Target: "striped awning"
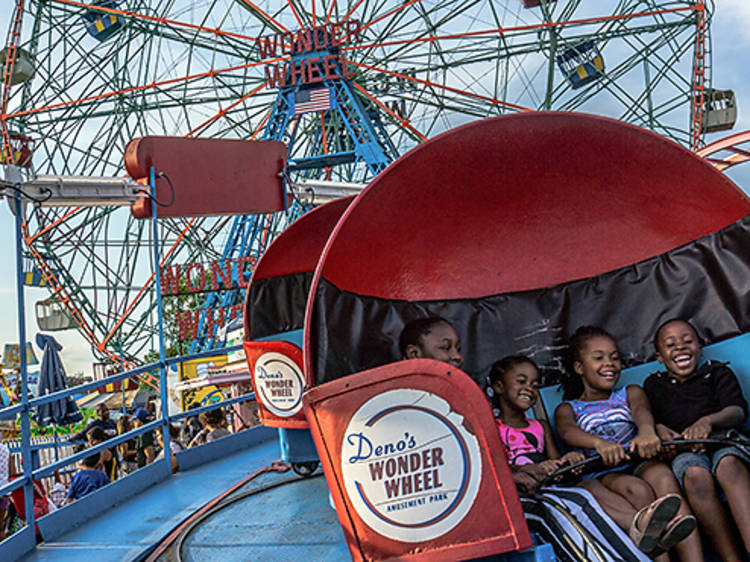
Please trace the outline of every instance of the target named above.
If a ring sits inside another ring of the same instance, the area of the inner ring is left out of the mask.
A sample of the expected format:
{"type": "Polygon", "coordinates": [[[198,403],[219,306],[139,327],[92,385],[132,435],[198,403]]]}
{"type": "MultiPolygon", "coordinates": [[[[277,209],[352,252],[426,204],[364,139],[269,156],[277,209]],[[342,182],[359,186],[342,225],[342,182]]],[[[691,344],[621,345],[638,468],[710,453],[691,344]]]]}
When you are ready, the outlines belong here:
{"type": "MultiPolygon", "coordinates": [[[[86,395],[77,401],[79,408],[95,408],[100,404],[104,404],[110,409],[121,409],[123,406],[123,392],[102,393],[95,392],[86,395]]],[[[136,390],[128,390],[124,392],[125,398],[125,408],[131,408],[134,400],[138,391],[136,390]]]]}

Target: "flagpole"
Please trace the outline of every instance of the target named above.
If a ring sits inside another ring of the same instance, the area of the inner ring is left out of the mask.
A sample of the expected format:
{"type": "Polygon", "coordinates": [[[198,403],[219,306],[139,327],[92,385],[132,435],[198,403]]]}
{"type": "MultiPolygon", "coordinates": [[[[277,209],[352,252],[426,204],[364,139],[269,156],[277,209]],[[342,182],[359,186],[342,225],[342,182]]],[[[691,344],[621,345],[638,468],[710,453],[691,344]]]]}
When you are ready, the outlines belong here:
{"type": "Polygon", "coordinates": [[[156,169],[151,165],[149,172],[149,177],[151,197],[153,245],[153,253],[156,299],[157,304],[158,326],[159,349],[160,365],[159,370],[162,425],[162,431],[164,459],[171,471],[171,457],[170,442],[167,380],[165,364],[165,351],[162,301],[159,239],[158,232],[156,185],[156,169]]]}

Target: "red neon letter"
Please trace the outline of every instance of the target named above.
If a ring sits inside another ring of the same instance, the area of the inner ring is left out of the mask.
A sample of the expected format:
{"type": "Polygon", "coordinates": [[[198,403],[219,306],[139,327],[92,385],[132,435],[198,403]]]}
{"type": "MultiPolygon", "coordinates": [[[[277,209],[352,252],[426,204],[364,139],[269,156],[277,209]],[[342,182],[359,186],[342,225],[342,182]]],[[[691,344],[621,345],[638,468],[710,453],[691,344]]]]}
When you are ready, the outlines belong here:
{"type": "Polygon", "coordinates": [[[177,319],[177,323],[179,327],[179,337],[181,341],[189,339],[196,339],[199,320],[200,308],[193,311],[189,310],[183,312],[179,310],[176,311],[177,319]]]}
{"type": "Polygon", "coordinates": [[[330,35],[331,41],[331,45],[335,47],[339,46],[343,43],[343,39],[341,36],[343,30],[340,24],[331,24],[331,30],[330,35]]]}
{"type": "Polygon", "coordinates": [[[322,49],[328,46],[328,32],[325,26],[318,26],[313,28],[313,43],[316,50],[322,49]]]}
{"type": "Polygon", "coordinates": [[[323,81],[323,77],[319,71],[317,63],[321,60],[320,57],[311,57],[307,59],[307,73],[309,82],[319,82],[323,81]]]}
{"type": "Polygon", "coordinates": [[[195,262],[188,265],[185,271],[185,279],[187,287],[190,292],[197,292],[202,291],[205,287],[206,281],[204,267],[199,262],[195,262]],[[197,284],[194,282],[190,272],[194,269],[198,269],[197,284]]]}
{"type": "Polygon", "coordinates": [[[294,37],[292,33],[287,32],[281,35],[280,45],[281,47],[281,52],[284,54],[292,54],[294,47],[294,37]]]}
{"type": "Polygon", "coordinates": [[[275,35],[263,37],[256,39],[257,46],[260,54],[261,58],[276,57],[277,49],[278,38],[278,34],[275,35]]]}
{"type": "Polygon", "coordinates": [[[296,41],[296,49],[298,53],[307,52],[312,50],[312,42],[311,31],[308,29],[303,29],[298,31],[296,41]]]}
{"type": "Polygon", "coordinates": [[[299,76],[300,84],[304,84],[307,82],[306,71],[305,73],[306,68],[304,60],[299,61],[290,61],[290,80],[292,85],[297,85],[297,76],[299,76]],[[297,63],[300,63],[298,68],[297,63]]]}
{"type": "Polygon", "coordinates": [[[214,290],[218,290],[218,278],[220,277],[223,284],[224,288],[231,288],[232,284],[231,263],[229,259],[224,259],[223,270],[217,259],[211,262],[211,270],[212,286],[214,290]]]}
{"type": "Polygon", "coordinates": [[[161,270],[161,296],[170,295],[175,295],[179,294],[179,281],[181,270],[181,265],[177,264],[175,267],[175,272],[173,273],[171,264],[166,266],[161,270]]]}
{"type": "Polygon", "coordinates": [[[278,87],[282,88],[286,86],[286,72],[288,67],[288,63],[286,63],[282,66],[278,64],[268,65],[265,66],[265,72],[267,83],[267,88],[270,89],[277,87],[278,82],[278,87]]]}
{"type": "Polygon", "coordinates": [[[225,309],[222,307],[215,309],[210,308],[206,309],[206,334],[210,337],[214,335],[214,328],[220,327],[224,325],[225,321],[225,309]],[[214,310],[217,310],[219,314],[217,319],[214,319],[213,314],[214,310]]]}
{"type": "Polygon", "coordinates": [[[246,287],[249,283],[249,277],[246,282],[244,277],[245,269],[245,264],[250,263],[253,267],[256,262],[256,258],[253,256],[244,256],[237,259],[237,271],[238,287],[246,287]]]}
{"type": "Polygon", "coordinates": [[[336,55],[326,55],[323,60],[324,73],[325,79],[331,80],[332,79],[341,78],[337,71],[336,65],[338,58],[336,55]]]}
{"type": "Polygon", "coordinates": [[[360,22],[357,20],[348,20],[346,23],[346,38],[347,42],[351,43],[360,41],[359,33],[360,27],[360,22]]]}

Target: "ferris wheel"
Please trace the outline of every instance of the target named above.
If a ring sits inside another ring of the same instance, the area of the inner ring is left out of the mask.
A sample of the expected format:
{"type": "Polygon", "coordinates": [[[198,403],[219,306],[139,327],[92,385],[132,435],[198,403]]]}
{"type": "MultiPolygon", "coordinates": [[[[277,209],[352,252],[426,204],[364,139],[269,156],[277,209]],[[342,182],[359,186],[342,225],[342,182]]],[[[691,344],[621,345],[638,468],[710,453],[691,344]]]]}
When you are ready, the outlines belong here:
{"type": "MultiPolygon", "coordinates": [[[[148,135],[282,140],[290,147],[290,178],[367,182],[397,156],[434,135],[468,121],[511,112],[542,110],[579,111],[609,116],[651,129],[693,149],[702,144],[704,96],[710,90],[709,9],[703,1],[685,0],[237,0],[14,0],[17,8],[0,62],[15,64],[3,82],[3,159],[28,175],[123,176],[123,150],[130,139],[148,135]]],[[[78,328],[91,343],[96,355],[106,360],[137,362],[153,347],[156,328],[150,259],[151,227],[122,208],[29,207],[24,218],[29,282],[49,286],[53,296],[43,304],[61,313],[58,328],[78,328]]],[[[260,254],[273,236],[305,209],[295,204],[289,212],[265,216],[164,219],[160,231],[163,267],[213,262],[260,254]]],[[[236,286],[206,293],[194,292],[166,297],[167,336],[175,350],[184,351],[188,334],[181,309],[213,302],[228,310],[241,296],[246,270],[235,272],[236,286]]],[[[211,346],[210,336],[197,344],[211,346]]]]}

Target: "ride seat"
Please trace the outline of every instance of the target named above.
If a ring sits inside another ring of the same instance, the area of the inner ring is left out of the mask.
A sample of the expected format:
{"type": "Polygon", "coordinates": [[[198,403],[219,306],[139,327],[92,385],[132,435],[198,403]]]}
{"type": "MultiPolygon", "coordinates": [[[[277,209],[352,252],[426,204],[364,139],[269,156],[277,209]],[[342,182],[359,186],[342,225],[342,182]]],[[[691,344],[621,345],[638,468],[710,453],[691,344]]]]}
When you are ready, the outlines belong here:
{"type": "MultiPolygon", "coordinates": [[[[108,39],[118,32],[124,25],[123,18],[113,13],[95,10],[87,10],[82,17],[88,33],[97,40],[102,42],[108,39]]],[[[113,0],[100,0],[93,3],[96,6],[100,6],[104,8],[117,9],[119,5],[113,0]]]]}

